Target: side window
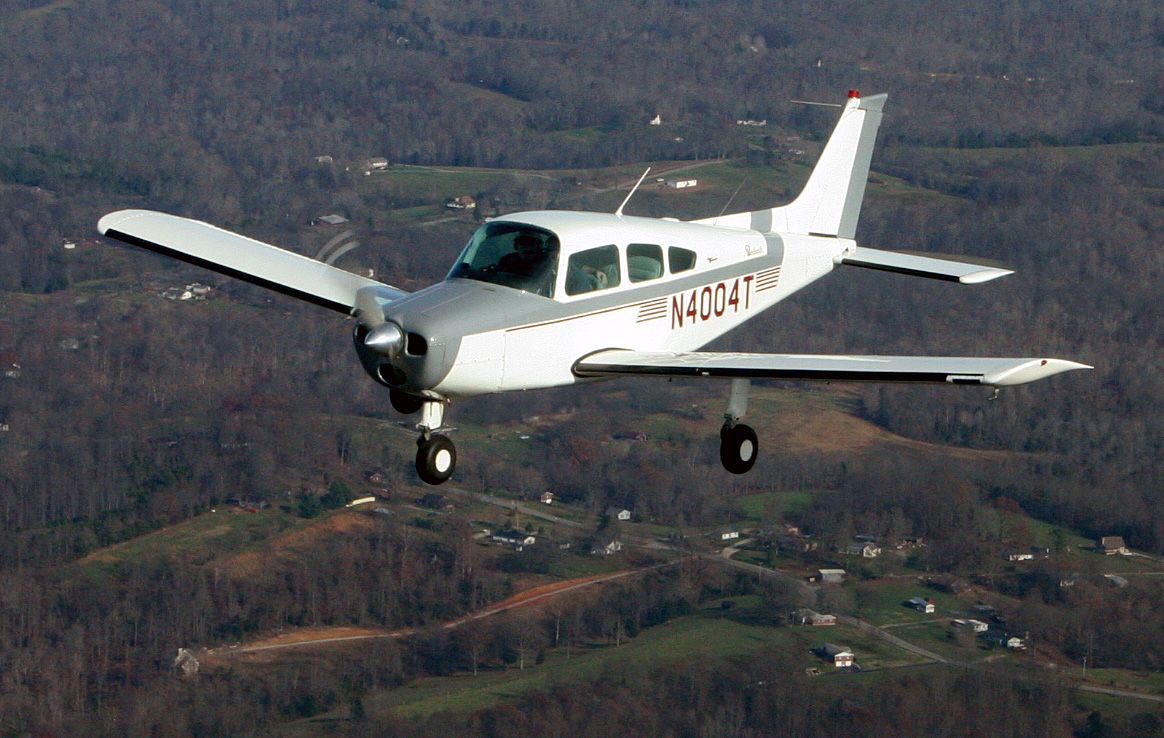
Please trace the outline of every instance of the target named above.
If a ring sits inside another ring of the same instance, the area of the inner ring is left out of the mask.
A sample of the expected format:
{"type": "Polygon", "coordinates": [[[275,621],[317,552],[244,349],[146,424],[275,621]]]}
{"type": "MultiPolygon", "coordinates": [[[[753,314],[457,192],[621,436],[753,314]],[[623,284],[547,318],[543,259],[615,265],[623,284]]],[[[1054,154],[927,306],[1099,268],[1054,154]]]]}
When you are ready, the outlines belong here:
{"type": "Polygon", "coordinates": [[[670,272],[673,274],[689,270],[694,268],[696,260],[696,253],[687,249],[676,247],[670,247],[668,250],[668,256],[670,272]]]}
{"type": "Polygon", "coordinates": [[[661,277],[663,273],[663,260],[662,249],[659,245],[647,244],[629,244],[627,248],[627,268],[629,280],[634,283],[655,279],[661,277]]]}
{"type": "Polygon", "coordinates": [[[619,253],[615,244],[589,249],[572,255],[568,261],[565,289],[567,295],[576,295],[617,286],[620,282],[619,253]]]}

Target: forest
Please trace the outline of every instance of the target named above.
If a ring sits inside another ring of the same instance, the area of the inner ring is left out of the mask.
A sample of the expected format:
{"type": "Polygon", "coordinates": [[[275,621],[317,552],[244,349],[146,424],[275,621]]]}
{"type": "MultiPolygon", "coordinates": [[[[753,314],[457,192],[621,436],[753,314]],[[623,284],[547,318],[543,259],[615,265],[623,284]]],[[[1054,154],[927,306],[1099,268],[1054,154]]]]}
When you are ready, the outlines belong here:
{"type": "MultiPolygon", "coordinates": [[[[276,735],[274,725],[418,676],[513,662],[523,628],[548,647],[551,627],[501,621],[473,639],[443,632],[320,665],[222,671],[201,682],[177,681],[171,664],[176,646],[208,646],[283,627],[334,624],[427,628],[511,595],[514,572],[470,542],[473,522],[356,524],[282,550],[259,547],[263,565],[224,551],[94,559],[247,497],[274,503],[266,536],[290,536],[378,469],[385,487],[413,497],[412,436],[377,430],[400,420],[352,355],[344,318],[99,239],[96,219],[121,207],[144,207],[197,217],[314,257],[342,232],[311,224],[321,214],[340,213],[358,246],[338,263],[411,290],[443,277],[475,221],[439,212],[444,198],[472,193],[483,215],[534,208],[613,209],[645,164],[709,164],[718,185],[684,196],[650,193],[628,205],[635,214],[689,218],[771,204],[796,194],[835,111],[792,101],[839,102],[847,89],[890,93],[857,238],[865,246],[997,262],[1016,274],[973,289],[863,272],[831,276],[717,343],[720,348],[830,353],[1056,355],[1096,365],[1094,370],[1007,392],[997,402],[961,388],[778,385],[793,402],[821,400],[886,434],[962,452],[877,454],[786,435],[793,410],[772,411],[758,467],[748,477],[725,479],[714,452],[723,389],[696,382],[610,384],[607,392],[568,390],[472,399],[455,408],[458,422],[487,435],[538,424],[525,450],[472,440],[454,481],[467,489],[534,501],[544,489],[595,515],[614,503],[661,527],[715,526],[739,516],[739,499],[757,493],[816,491],[806,509],[765,522],[794,523],[835,544],[859,533],[930,540],[912,564],[922,571],[969,577],[995,567],[999,546],[1035,546],[1032,531],[1004,523],[1013,512],[1092,540],[1116,534],[1147,555],[1164,556],[1164,382],[1159,288],[1164,270],[1164,10],[1155,2],[966,2],[938,13],[915,2],[640,0],[592,6],[554,0],[513,3],[257,0],[227,5],[199,0],[4,0],[0,87],[0,663],[0,735],[276,735]],[[166,301],[160,293],[198,280],[213,288],[207,301],[166,301]],[[644,443],[618,440],[658,416],[644,443]],[[364,174],[369,157],[389,159],[389,172],[364,174]]],[[[774,651],[728,668],[695,663],[597,679],[585,696],[558,687],[472,716],[475,735],[574,735],[597,712],[612,732],[646,726],[659,735],[961,734],[959,715],[977,715],[980,734],[1102,735],[1063,685],[1035,688],[1014,673],[945,672],[924,686],[904,675],[852,701],[797,682],[748,691],[788,657],[774,651]],[[980,706],[987,693],[1024,718],[997,725],[980,706]],[[909,724],[919,704],[949,698],[951,711],[909,724]]],[[[1116,595],[1087,584],[1067,594],[1050,585],[1069,573],[1054,559],[1007,587],[1027,604],[1023,623],[1071,658],[1159,672],[1161,588],[1137,583],[1116,595]]],[[[626,588],[578,605],[578,640],[653,626],[754,586],[687,570],[646,587],[631,613],[626,588]]],[[[352,736],[447,733],[439,715],[419,724],[351,725],[352,736]]],[[[788,592],[763,591],[764,602],[800,606],[788,592]]]]}

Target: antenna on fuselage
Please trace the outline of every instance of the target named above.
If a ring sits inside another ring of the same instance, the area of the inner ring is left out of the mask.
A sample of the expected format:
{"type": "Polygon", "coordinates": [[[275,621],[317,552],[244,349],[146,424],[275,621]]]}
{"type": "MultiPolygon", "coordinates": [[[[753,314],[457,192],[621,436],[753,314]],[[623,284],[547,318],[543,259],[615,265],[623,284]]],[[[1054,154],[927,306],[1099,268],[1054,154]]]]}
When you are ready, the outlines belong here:
{"type": "Polygon", "coordinates": [[[624,207],[635,193],[651,169],[649,166],[640,177],[627,196],[615,212],[615,215],[620,217],[622,216],[624,207]]]}

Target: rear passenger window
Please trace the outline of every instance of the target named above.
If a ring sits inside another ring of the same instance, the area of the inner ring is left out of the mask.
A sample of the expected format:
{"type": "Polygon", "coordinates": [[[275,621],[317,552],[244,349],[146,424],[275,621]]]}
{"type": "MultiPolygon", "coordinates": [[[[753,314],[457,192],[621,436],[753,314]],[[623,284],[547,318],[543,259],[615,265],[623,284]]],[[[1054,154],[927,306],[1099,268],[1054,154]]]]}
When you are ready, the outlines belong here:
{"type": "Polygon", "coordinates": [[[668,257],[670,272],[673,274],[689,270],[695,266],[696,258],[696,253],[687,249],[676,247],[670,247],[668,250],[668,257]]]}
{"type": "Polygon", "coordinates": [[[568,295],[576,295],[617,286],[620,282],[619,252],[615,244],[589,249],[572,255],[568,260],[565,290],[568,295]]]}
{"type": "Polygon", "coordinates": [[[647,244],[629,244],[627,248],[627,268],[629,280],[634,283],[655,279],[661,277],[663,273],[663,260],[662,249],[659,245],[647,244]]]}

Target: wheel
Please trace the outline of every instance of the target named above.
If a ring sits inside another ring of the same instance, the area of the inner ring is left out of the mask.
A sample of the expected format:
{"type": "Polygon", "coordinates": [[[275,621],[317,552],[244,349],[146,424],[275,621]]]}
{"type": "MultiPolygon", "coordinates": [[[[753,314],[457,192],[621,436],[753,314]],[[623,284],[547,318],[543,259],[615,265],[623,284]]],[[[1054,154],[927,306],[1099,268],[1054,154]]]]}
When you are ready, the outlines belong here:
{"type": "Polygon", "coordinates": [[[450,478],[455,468],[456,460],[456,451],[453,442],[446,436],[439,434],[433,434],[428,439],[422,438],[418,439],[418,449],[416,459],[416,466],[417,472],[422,481],[432,485],[439,485],[450,478]]]}
{"type": "Polygon", "coordinates": [[[405,415],[410,415],[419,411],[423,404],[423,399],[414,395],[411,395],[393,388],[389,393],[390,401],[393,408],[398,412],[405,415]]]}
{"type": "Polygon", "coordinates": [[[751,427],[743,424],[737,424],[729,427],[725,425],[721,432],[721,444],[720,453],[721,461],[725,469],[734,474],[744,474],[752,468],[756,460],[759,451],[757,435],[751,427]]]}

